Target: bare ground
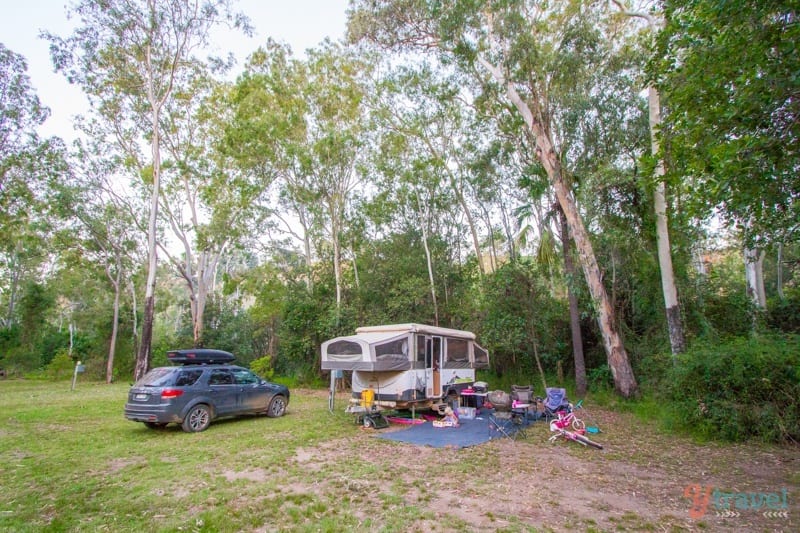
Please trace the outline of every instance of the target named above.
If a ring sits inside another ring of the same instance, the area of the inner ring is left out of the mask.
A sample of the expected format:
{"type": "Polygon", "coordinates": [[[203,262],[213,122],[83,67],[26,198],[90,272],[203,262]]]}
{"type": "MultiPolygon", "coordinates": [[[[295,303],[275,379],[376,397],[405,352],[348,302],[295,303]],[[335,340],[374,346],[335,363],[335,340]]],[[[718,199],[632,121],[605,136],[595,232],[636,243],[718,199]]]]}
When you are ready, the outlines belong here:
{"type": "MultiPolygon", "coordinates": [[[[606,446],[602,451],[565,441],[550,443],[547,425],[539,422],[530,429],[525,440],[496,439],[482,445],[460,449],[437,449],[375,439],[375,432],[404,430],[397,426],[382,430],[355,430],[351,437],[296,451],[292,467],[301,469],[299,479],[316,480],[313,484],[299,481],[289,489],[295,492],[370,494],[359,511],[371,525],[390,529],[376,494],[401,490],[406,505],[418,510],[419,518],[408,531],[622,531],[800,531],[800,447],[745,444],[696,443],[685,437],[665,434],[631,416],[588,406],[592,422],[603,430],[593,438],[606,446]],[[356,459],[374,464],[374,475],[354,477],[346,466],[356,459]],[[713,492],[731,496],[715,502],[713,492]]],[[[318,391],[302,391],[306,394],[323,394],[318,391]]]]}

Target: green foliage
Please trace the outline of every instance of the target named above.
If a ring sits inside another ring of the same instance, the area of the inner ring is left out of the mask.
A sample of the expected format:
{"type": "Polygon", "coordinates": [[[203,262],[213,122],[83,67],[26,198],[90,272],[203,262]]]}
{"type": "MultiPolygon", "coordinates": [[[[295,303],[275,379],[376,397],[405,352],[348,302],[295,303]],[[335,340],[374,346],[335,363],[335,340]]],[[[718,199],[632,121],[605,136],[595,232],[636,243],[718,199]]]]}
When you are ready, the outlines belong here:
{"type": "Polygon", "coordinates": [[[19,303],[20,325],[20,341],[22,346],[33,348],[41,332],[41,325],[45,322],[48,310],[55,304],[55,299],[52,293],[48,291],[44,285],[31,281],[25,285],[23,294],[19,303]]]}
{"type": "Polygon", "coordinates": [[[271,355],[266,355],[262,357],[251,361],[249,366],[251,370],[260,376],[270,381],[274,377],[273,359],[271,355]]]}
{"type": "Polygon", "coordinates": [[[308,293],[304,286],[297,286],[289,294],[285,303],[279,330],[280,346],[275,362],[276,374],[293,378],[298,383],[308,385],[317,382],[320,377],[320,347],[322,342],[330,338],[344,334],[352,334],[356,326],[352,319],[352,314],[344,309],[337,310],[334,302],[330,299],[323,300],[308,293]]]}
{"type": "Polygon", "coordinates": [[[741,228],[749,239],[795,241],[799,216],[797,199],[798,187],[797,168],[800,151],[800,126],[797,94],[800,59],[796,46],[800,38],[800,27],[797,23],[797,2],[781,0],[734,0],[722,2],[715,0],[670,0],[665,3],[666,27],[660,36],[655,73],[661,77],[662,92],[668,112],[664,122],[676,179],[683,179],[688,191],[687,204],[700,218],[716,213],[730,226],[741,228]]]}
{"type": "MultiPolygon", "coordinates": [[[[361,2],[353,4],[386,15],[385,32],[431,30],[436,42],[456,49],[444,62],[398,68],[364,91],[370,59],[327,43],[301,61],[275,42],[256,52],[235,84],[215,83],[208,64],[186,63],[197,74],[182,76],[164,112],[163,206],[185,205],[178,177],[205,176],[196,191],[209,225],[194,229],[196,250],[224,250],[217,268],[225,290],[208,296],[202,344],[234,352],[240,364],[253,364],[295,385],[320,381],[319,347],[324,340],[353,332],[358,325],[403,322],[434,323],[432,276],[440,325],[472,330],[490,353],[497,384],[538,381],[534,351],[538,351],[548,377],[572,368],[565,284],[578,294],[588,374],[592,388],[602,392],[612,380],[584,283],[564,278],[551,215],[547,174],[536,159],[520,115],[510,111],[503,87],[456,69],[477,60],[500,61],[524,101],[542,93],[564,171],[581,209],[630,359],[644,384],[658,390],[672,374],[654,240],[651,169],[642,85],[640,41],[631,34],[609,34],[606,4],[541,2],[539,17],[529,17],[524,2],[361,2]],[[509,215],[526,202],[528,219],[539,223],[539,264],[517,259],[509,215]],[[273,237],[280,229],[260,225],[272,215],[302,220],[310,256],[273,237]],[[236,234],[274,247],[267,261],[253,243],[214,240],[236,234]],[[478,267],[492,246],[501,267],[484,275],[478,267]],[[332,241],[342,244],[342,279],[334,280],[332,241]],[[178,117],[198,112],[204,120],[196,131],[178,117]],[[474,250],[466,216],[473,216],[480,250],[474,250]],[[277,202],[270,206],[256,200],[275,186],[277,202]],[[408,19],[393,16],[397,5],[408,7],[408,19]],[[491,35],[484,30],[488,13],[495,23],[491,35]],[[429,24],[407,24],[423,14],[429,24]],[[337,283],[342,291],[342,305],[335,304],[337,283]],[[432,274],[426,266],[426,246],[431,255],[432,274]]],[[[794,51],[798,25],[787,23],[786,2],[726,2],[669,0],[666,4],[665,58],[680,60],[664,66],[665,146],[670,147],[670,233],[687,332],[709,343],[750,334],[756,317],[746,293],[739,249],[721,255],[707,276],[692,276],[691,253],[699,243],[693,222],[718,206],[724,221],[739,223],[751,216],[759,228],[774,222],[776,233],[791,231],[796,218],[797,107],[794,51]]],[[[7,311],[0,334],[0,365],[22,374],[55,364],[70,342],[65,323],[76,325],[72,353],[101,373],[111,331],[111,292],[97,248],[101,242],[77,233],[106,230],[130,244],[134,224],[113,212],[77,229],[64,202],[79,203],[77,190],[59,189],[58,218],[44,219],[43,176],[56,177],[64,170],[58,147],[39,143],[32,131],[47,115],[31,91],[23,60],[0,47],[0,71],[7,85],[11,151],[0,154],[0,243],[0,303],[7,311]],[[38,279],[44,257],[53,258],[45,280],[38,279]]],[[[73,7],[90,33],[79,32],[65,40],[50,36],[57,67],[98,98],[101,122],[88,121],[104,149],[103,127],[111,126],[130,147],[151,136],[139,127],[148,106],[141,100],[140,81],[159,72],[144,72],[127,20],[138,7],[85,0],[73,7]],[[125,108],[121,93],[131,96],[139,107],[125,108]]],[[[185,292],[162,265],[157,291],[152,365],[167,365],[166,350],[192,346],[193,334],[185,292]]],[[[796,264],[796,244],[785,238],[785,299],[771,298],[765,318],[768,328],[797,333],[800,319],[800,297],[787,265],[796,264]]],[[[125,288],[114,375],[131,376],[134,363],[133,300],[125,288]]],[[[153,183],[152,161],[117,149],[108,152],[132,172],[138,186],[153,183]]],[[[140,316],[143,272],[130,272],[140,316]]],[[[184,28],[188,37],[201,37],[215,20],[184,28]]],[[[89,204],[71,214],[91,215],[94,205],[89,204]]],[[[74,174],[93,173],[78,165],[74,174]]]]}
{"type": "Polygon", "coordinates": [[[46,366],[45,374],[53,381],[63,380],[71,377],[74,371],[75,361],[69,354],[68,350],[60,349],[54,356],[50,362],[46,366]]]}
{"type": "Polygon", "coordinates": [[[604,364],[592,369],[587,372],[587,380],[590,390],[612,390],[614,385],[613,378],[609,364],[604,364]]]}
{"type": "Polygon", "coordinates": [[[3,362],[7,359],[8,353],[19,345],[20,333],[19,325],[13,324],[7,327],[0,328],[0,366],[8,364],[3,362]]]}
{"type": "Polygon", "coordinates": [[[662,396],[669,403],[672,416],[679,425],[707,438],[732,441],[742,441],[753,438],[771,442],[800,440],[800,405],[796,402],[800,394],[800,336],[756,336],[749,338],[736,338],[724,343],[700,343],[678,358],[678,363],[666,376],[662,396]]]}
{"type": "Polygon", "coordinates": [[[246,366],[259,355],[254,350],[256,342],[255,333],[255,326],[249,313],[243,312],[231,301],[223,297],[209,299],[206,308],[206,317],[204,333],[204,346],[229,351],[235,354],[238,364],[246,366]]]}
{"type": "Polygon", "coordinates": [[[788,291],[784,299],[775,298],[768,300],[767,313],[766,320],[769,327],[782,332],[800,334],[800,287],[793,290],[788,291]]]}
{"type": "Polygon", "coordinates": [[[732,336],[746,336],[752,331],[754,323],[754,308],[752,300],[746,295],[743,260],[740,253],[733,251],[723,251],[717,255],[707,274],[695,274],[695,287],[686,301],[689,326],[702,338],[716,338],[732,336]]]}
{"type": "MultiPolygon", "coordinates": [[[[45,324],[40,329],[41,336],[38,340],[35,348],[39,367],[47,367],[56,356],[64,350],[68,350],[69,344],[69,332],[64,330],[60,331],[56,328],[45,324]]],[[[84,351],[80,349],[77,350],[73,349],[74,353],[80,354],[84,351]]]]}
{"type": "MultiPolygon", "coordinates": [[[[419,322],[432,323],[433,315],[429,283],[420,231],[410,230],[390,235],[373,243],[371,253],[364,255],[360,260],[361,287],[358,291],[359,321],[366,325],[385,323],[419,322]]],[[[447,268],[446,263],[437,259],[445,255],[444,243],[437,239],[431,239],[430,246],[436,259],[438,278],[442,279],[447,268]]]]}
{"type": "Polygon", "coordinates": [[[509,373],[528,378],[539,375],[534,355],[535,346],[546,372],[555,373],[559,361],[566,368],[571,368],[571,352],[566,340],[570,338],[568,314],[565,301],[554,297],[546,280],[532,262],[517,262],[504,265],[486,278],[483,292],[482,319],[479,334],[481,341],[490,352],[492,369],[499,376],[509,373]]]}

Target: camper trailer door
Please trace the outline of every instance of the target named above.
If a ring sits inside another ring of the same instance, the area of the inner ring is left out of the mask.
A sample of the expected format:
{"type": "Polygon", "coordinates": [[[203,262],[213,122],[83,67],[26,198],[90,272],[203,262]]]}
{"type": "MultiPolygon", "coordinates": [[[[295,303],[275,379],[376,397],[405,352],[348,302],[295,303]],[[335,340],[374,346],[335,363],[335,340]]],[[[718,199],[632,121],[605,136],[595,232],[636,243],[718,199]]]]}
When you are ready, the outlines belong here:
{"type": "Polygon", "coordinates": [[[425,336],[426,348],[426,396],[429,398],[440,397],[442,392],[441,385],[441,376],[440,371],[442,364],[442,348],[443,346],[442,337],[436,336],[425,336]]]}

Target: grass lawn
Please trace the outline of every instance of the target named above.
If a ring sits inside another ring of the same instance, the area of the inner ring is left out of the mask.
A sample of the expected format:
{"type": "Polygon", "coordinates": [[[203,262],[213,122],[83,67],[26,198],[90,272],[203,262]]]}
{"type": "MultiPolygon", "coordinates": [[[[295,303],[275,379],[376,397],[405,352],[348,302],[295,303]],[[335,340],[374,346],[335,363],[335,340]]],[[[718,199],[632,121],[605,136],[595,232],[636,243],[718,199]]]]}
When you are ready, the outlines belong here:
{"type": "Polygon", "coordinates": [[[643,426],[634,416],[586,406],[604,432],[595,438],[607,446],[601,451],[566,442],[549,443],[547,426],[539,424],[524,441],[498,440],[466,449],[433,449],[373,438],[376,430],[362,429],[343,410],[345,395],[339,397],[334,415],[327,411],[327,392],[293,389],[287,415],[282,418],[253,417],[217,421],[205,432],[189,435],[176,426],[158,432],[122,418],[128,384],[81,383],[71,392],[69,382],[1,380],[0,391],[0,531],[223,531],[612,531],[627,530],[788,531],[800,528],[800,454],[797,447],[700,444],[643,426]],[[684,495],[692,485],[737,494],[779,494],[787,501],[786,516],[765,516],[765,508],[735,508],[727,515],[711,502],[702,517],[690,518],[691,498],[684,495]]]}

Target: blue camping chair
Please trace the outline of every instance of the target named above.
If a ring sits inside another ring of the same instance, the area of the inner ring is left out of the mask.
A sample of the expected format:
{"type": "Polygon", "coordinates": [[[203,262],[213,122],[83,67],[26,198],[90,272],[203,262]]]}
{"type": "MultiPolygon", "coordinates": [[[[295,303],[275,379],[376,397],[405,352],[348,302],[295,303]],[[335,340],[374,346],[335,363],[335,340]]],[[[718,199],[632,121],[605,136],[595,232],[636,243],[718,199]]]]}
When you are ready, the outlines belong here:
{"type": "Polygon", "coordinates": [[[557,418],[557,412],[562,411],[571,412],[572,406],[567,398],[566,389],[562,388],[546,388],[546,397],[544,400],[544,415],[547,420],[557,418]]]}

